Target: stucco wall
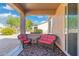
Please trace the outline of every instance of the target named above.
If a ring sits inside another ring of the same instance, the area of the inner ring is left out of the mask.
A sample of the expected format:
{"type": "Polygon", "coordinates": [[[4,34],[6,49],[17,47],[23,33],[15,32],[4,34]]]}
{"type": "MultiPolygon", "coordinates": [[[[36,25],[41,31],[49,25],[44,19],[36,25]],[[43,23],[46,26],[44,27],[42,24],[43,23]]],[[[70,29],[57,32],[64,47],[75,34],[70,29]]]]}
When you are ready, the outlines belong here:
{"type": "Polygon", "coordinates": [[[48,22],[45,22],[45,23],[38,25],[38,29],[42,29],[43,30],[43,34],[47,34],[48,32],[48,22]]]}
{"type": "Polygon", "coordinates": [[[65,11],[65,6],[65,5],[63,4],[59,5],[59,6],[56,11],[55,15],[53,17],[54,24],[53,25],[53,33],[60,37],[60,40],[58,42],[60,46],[61,46],[64,50],[65,46],[64,33],[64,21],[65,17],[64,19],[65,11]]]}

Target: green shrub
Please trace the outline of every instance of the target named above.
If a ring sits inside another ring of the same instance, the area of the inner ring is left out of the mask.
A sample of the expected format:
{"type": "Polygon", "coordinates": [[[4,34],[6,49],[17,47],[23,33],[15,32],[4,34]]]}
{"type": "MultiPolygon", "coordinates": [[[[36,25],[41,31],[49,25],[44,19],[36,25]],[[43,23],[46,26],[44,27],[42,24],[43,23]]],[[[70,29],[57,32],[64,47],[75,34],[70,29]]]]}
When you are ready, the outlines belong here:
{"type": "Polygon", "coordinates": [[[37,29],[37,31],[36,29],[34,33],[37,34],[41,34],[42,32],[42,30],[41,29],[37,29]]]}
{"type": "Polygon", "coordinates": [[[3,28],[1,31],[2,35],[11,35],[17,32],[16,31],[14,28],[9,28],[8,26],[7,28],[3,28]]]}

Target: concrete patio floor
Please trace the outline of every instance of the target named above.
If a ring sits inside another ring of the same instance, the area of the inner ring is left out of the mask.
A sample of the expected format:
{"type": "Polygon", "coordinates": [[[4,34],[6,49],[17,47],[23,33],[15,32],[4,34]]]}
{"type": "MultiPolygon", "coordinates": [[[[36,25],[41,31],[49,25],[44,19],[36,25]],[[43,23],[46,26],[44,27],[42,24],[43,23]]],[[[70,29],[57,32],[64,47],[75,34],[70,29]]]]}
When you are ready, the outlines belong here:
{"type": "Polygon", "coordinates": [[[0,35],[0,56],[2,56],[6,55],[18,46],[20,42],[18,40],[16,35],[8,36],[6,36],[0,35]]]}

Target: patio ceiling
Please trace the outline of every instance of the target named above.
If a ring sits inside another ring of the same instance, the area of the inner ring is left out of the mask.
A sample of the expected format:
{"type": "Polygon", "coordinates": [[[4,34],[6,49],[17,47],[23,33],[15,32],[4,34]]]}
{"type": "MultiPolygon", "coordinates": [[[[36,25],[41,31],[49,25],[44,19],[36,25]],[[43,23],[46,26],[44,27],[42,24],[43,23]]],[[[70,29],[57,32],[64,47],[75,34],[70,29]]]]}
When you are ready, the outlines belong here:
{"type": "Polygon", "coordinates": [[[51,15],[55,14],[56,10],[60,4],[61,3],[11,3],[10,6],[14,8],[21,13],[28,15],[37,15],[35,14],[39,15],[37,14],[41,15],[40,14],[44,15],[42,14],[47,15],[51,15]]]}

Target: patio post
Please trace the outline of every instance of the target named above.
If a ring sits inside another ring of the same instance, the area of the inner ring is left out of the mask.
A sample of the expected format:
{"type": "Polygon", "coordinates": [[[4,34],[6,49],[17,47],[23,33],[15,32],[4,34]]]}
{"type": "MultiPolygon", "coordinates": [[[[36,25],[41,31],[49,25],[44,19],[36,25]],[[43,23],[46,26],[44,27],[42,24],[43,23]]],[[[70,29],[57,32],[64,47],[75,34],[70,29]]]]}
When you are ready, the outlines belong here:
{"type": "MultiPolygon", "coordinates": [[[[25,23],[26,25],[25,15],[24,14],[20,14],[20,34],[26,34],[26,30],[25,23]]],[[[22,46],[24,49],[24,44],[22,42],[22,46]]]]}
{"type": "Polygon", "coordinates": [[[26,25],[25,15],[24,14],[20,14],[20,33],[22,34],[26,34],[26,30],[25,23],[26,25]]]}

